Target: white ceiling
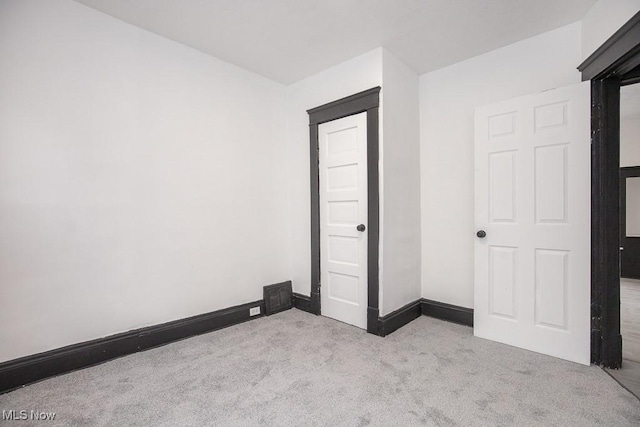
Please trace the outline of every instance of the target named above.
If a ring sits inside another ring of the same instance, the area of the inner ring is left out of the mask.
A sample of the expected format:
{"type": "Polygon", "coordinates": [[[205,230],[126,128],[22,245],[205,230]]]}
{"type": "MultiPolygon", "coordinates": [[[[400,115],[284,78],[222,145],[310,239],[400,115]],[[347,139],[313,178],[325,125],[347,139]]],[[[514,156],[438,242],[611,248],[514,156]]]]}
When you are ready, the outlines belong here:
{"type": "Polygon", "coordinates": [[[75,0],[125,21],[285,84],[294,82],[380,46],[385,47],[417,72],[421,74],[483,53],[582,19],[595,0],[75,0]]]}

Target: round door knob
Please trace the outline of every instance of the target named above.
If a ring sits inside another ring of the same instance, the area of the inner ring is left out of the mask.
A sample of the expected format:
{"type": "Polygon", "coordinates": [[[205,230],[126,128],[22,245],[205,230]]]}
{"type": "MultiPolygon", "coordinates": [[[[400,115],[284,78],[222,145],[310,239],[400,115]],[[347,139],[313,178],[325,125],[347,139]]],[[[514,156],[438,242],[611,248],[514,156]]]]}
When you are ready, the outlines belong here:
{"type": "Polygon", "coordinates": [[[361,232],[365,231],[366,228],[364,224],[360,224],[356,227],[357,231],[361,232]]]}
{"type": "Polygon", "coordinates": [[[486,232],[484,230],[480,230],[476,233],[477,237],[482,238],[486,237],[486,232]]]}

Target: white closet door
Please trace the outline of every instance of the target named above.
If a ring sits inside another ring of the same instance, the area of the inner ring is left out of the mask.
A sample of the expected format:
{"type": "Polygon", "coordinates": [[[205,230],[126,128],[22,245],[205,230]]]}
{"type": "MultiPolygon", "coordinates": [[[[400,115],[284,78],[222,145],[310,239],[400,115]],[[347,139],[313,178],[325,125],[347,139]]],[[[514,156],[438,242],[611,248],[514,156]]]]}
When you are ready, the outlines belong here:
{"type": "Polygon", "coordinates": [[[319,149],[321,263],[320,272],[321,314],[326,316],[365,329],[367,325],[367,142],[366,124],[367,118],[366,112],[321,124],[318,128],[319,149]]]}
{"type": "Polygon", "coordinates": [[[483,237],[475,237],[475,274],[474,331],[476,336],[585,364],[590,362],[590,87],[587,82],[477,108],[475,116],[475,230],[483,237]]]}

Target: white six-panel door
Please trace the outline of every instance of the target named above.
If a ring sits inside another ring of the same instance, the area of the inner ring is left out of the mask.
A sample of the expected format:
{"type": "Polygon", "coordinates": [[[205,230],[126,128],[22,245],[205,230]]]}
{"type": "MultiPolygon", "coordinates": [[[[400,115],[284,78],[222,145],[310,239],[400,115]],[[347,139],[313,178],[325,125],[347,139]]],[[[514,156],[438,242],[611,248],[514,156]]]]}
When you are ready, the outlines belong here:
{"type": "Polygon", "coordinates": [[[322,315],[365,329],[367,324],[367,230],[357,231],[357,225],[367,225],[367,154],[366,113],[362,113],[318,125],[320,192],[320,236],[321,251],[320,274],[321,311],[322,315]]]}
{"type": "Polygon", "coordinates": [[[475,237],[474,335],[583,364],[590,364],[590,85],[586,82],[475,109],[475,219],[476,231],[484,230],[485,238],[475,237]]]}

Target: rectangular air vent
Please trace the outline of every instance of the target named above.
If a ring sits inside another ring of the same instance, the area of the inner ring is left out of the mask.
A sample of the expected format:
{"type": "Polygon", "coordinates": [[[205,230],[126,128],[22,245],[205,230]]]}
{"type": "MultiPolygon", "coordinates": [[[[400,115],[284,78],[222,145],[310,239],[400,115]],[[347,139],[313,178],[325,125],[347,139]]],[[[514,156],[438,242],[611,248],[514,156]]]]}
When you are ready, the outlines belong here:
{"type": "Polygon", "coordinates": [[[265,315],[269,315],[292,308],[292,285],[291,281],[287,281],[280,283],[264,286],[265,315]]]}

